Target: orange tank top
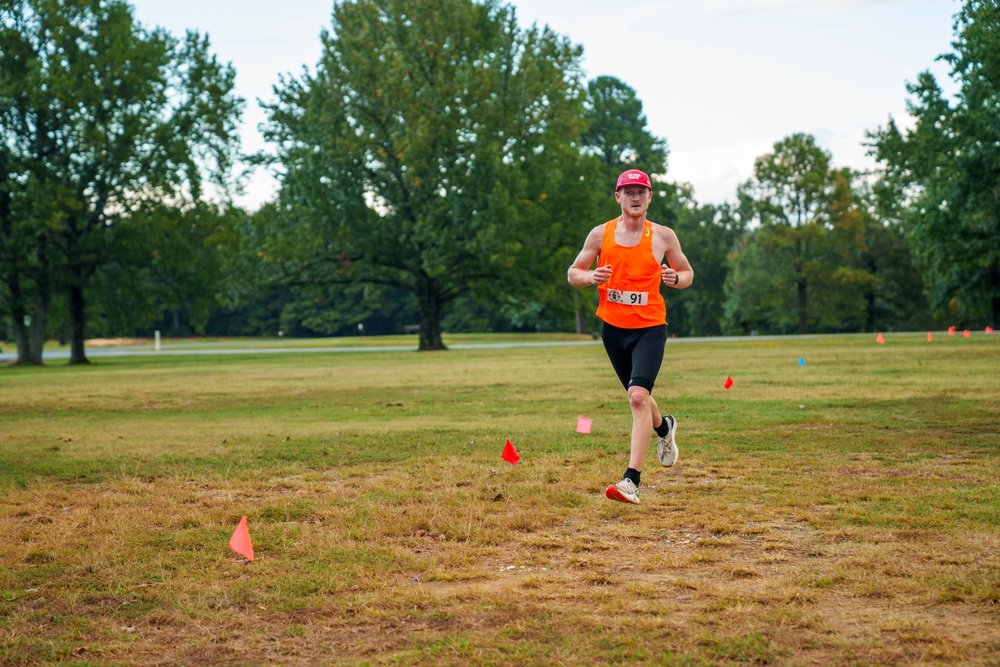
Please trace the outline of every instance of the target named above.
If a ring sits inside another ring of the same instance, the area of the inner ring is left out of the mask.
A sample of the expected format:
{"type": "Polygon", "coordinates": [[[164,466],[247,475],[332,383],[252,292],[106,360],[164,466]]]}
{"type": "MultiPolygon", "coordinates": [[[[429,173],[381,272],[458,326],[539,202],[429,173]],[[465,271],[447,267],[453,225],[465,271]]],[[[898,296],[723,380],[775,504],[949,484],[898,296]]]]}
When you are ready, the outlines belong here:
{"type": "Polygon", "coordinates": [[[653,257],[652,246],[652,223],[646,220],[643,233],[638,244],[628,247],[618,245],[615,241],[616,219],[606,223],[597,266],[611,265],[612,271],[610,281],[598,287],[599,304],[596,312],[599,318],[608,324],[622,328],[634,329],[662,325],[666,323],[666,307],[659,288],[661,281],[660,266],[653,257]]]}

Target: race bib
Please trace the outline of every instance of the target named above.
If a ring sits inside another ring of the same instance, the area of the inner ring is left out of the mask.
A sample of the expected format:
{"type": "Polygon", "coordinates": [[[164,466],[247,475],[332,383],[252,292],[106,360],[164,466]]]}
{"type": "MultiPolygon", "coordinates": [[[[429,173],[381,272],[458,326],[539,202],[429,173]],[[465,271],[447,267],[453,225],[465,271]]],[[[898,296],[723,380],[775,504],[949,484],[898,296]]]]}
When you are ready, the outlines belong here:
{"type": "Polygon", "coordinates": [[[607,301],[609,302],[635,306],[644,306],[648,305],[648,292],[635,292],[607,289],[607,301]]]}

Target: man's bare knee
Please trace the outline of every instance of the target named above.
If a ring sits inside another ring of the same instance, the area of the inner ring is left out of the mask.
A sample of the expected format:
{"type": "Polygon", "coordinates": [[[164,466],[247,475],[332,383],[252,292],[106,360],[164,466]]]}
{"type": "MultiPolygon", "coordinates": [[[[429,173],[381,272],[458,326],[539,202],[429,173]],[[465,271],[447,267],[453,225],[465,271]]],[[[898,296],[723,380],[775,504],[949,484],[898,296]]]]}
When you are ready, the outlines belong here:
{"type": "Polygon", "coordinates": [[[650,394],[645,388],[634,386],[629,389],[629,393],[630,407],[634,410],[648,409],[648,405],[650,394]]]}

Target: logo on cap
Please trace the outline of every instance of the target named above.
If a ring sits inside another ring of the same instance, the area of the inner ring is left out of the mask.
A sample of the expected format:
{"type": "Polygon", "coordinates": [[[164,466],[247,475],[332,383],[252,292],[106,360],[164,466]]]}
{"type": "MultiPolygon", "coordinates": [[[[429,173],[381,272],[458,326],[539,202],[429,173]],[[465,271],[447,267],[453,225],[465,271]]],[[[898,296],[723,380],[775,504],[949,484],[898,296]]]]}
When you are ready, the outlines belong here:
{"type": "Polygon", "coordinates": [[[647,174],[639,170],[632,169],[624,172],[619,176],[616,187],[617,190],[627,185],[632,185],[637,184],[652,189],[650,178],[647,174]]]}

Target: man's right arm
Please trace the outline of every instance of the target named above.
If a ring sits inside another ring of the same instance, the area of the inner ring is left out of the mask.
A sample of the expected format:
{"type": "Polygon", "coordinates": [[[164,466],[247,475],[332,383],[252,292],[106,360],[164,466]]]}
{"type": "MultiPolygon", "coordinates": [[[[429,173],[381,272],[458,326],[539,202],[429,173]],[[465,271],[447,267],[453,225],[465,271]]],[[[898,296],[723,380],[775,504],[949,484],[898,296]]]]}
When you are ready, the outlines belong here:
{"type": "Polygon", "coordinates": [[[599,254],[604,231],[604,225],[600,225],[591,230],[579,255],[568,270],[567,279],[570,285],[577,287],[604,284],[610,277],[610,266],[598,267],[594,270],[589,269],[599,254]]]}

